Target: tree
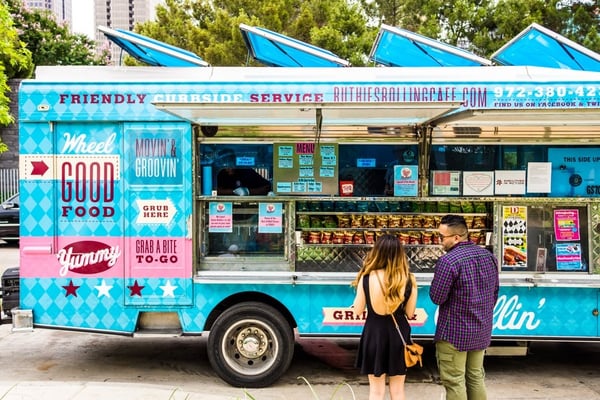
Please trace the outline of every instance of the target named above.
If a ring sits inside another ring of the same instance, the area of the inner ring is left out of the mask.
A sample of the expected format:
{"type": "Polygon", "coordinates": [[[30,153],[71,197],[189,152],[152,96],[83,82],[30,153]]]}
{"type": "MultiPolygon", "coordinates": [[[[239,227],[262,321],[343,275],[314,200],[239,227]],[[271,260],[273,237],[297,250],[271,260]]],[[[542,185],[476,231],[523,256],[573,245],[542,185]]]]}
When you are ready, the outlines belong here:
{"type": "Polygon", "coordinates": [[[600,52],[600,35],[598,31],[600,8],[591,0],[404,0],[362,0],[370,18],[379,22],[403,28],[465,49],[484,57],[488,57],[534,22],[566,37],[596,52],[600,52]]]}
{"type": "Polygon", "coordinates": [[[369,27],[364,9],[357,3],[350,3],[345,0],[273,0],[269,1],[255,0],[166,0],[165,5],[157,7],[157,20],[136,25],[136,32],[190,51],[200,56],[213,65],[228,66],[255,65],[253,61],[248,59],[248,51],[244,44],[239,28],[240,23],[255,26],[259,26],[331,51],[357,66],[366,65],[366,58],[376,34],[376,27],[369,27]]]}
{"type": "MultiPolygon", "coordinates": [[[[9,107],[9,99],[6,94],[9,90],[7,80],[13,78],[22,78],[30,76],[33,69],[31,58],[31,54],[19,40],[17,31],[14,26],[7,7],[3,2],[0,2],[0,125],[7,125],[13,121],[9,107]]],[[[0,153],[8,150],[5,144],[0,142],[0,153]]]]}
{"type": "Polygon", "coordinates": [[[31,9],[24,7],[21,0],[6,0],[13,17],[14,24],[20,34],[20,40],[24,42],[32,54],[34,65],[107,65],[107,51],[97,57],[95,53],[95,42],[82,34],[71,34],[68,25],[58,23],[51,12],[45,10],[31,9]]]}

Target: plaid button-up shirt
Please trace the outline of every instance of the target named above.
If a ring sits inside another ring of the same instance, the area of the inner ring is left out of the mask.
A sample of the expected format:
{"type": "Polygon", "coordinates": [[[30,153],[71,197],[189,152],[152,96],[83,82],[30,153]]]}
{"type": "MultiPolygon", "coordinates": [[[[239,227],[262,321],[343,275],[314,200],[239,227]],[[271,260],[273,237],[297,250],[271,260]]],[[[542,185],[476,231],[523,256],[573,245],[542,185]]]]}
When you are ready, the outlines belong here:
{"type": "Polygon", "coordinates": [[[490,251],[468,241],[464,241],[457,244],[445,254],[438,259],[430,290],[430,298],[439,308],[435,337],[436,341],[446,341],[454,345],[459,351],[482,350],[490,346],[493,321],[493,311],[498,297],[499,283],[498,266],[496,258],[490,251]]]}

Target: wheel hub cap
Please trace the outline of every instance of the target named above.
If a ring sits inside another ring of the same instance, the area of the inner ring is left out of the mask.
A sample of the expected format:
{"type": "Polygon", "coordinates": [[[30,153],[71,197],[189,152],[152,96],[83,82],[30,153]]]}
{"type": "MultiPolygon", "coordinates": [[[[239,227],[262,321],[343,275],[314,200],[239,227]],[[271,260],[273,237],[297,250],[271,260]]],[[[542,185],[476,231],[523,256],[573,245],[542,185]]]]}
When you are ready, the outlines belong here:
{"type": "Polygon", "coordinates": [[[257,328],[248,328],[239,332],[236,341],[239,352],[245,357],[250,358],[256,358],[262,356],[265,352],[267,347],[266,336],[265,332],[257,328]]]}

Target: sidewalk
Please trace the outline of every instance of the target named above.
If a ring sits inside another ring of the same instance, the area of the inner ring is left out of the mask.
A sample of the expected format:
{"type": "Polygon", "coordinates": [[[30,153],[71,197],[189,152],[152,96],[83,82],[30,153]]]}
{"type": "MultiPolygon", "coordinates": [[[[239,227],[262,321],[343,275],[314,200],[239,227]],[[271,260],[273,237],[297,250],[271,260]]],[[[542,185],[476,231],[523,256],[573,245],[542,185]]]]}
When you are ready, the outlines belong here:
{"type": "MultiPolygon", "coordinates": [[[[189,391],[174,387],[141,383],[62,382],[47,381],[10,383],[0,381],[0,400],[113,400],[117,399],[138,400],[355,400],[364,400],[368,398],[368,385],[352,386],[352,394],[346,386],[338,389],[332,385],[320,385],[313,387],[314,393],[304,384],[294,388],[288,387],[274,387],[263,389],[249,389],[246,395],[243,389],[216,387],[207,386],[196,391],[189,391]]],[[[571,386],[549,388],[530,382],[523,382],[519,384],[495,381],[487,384],[489,400],[593,400],[600,399],[600,395],[580,386],[576,390],[571,386]]],[[[406,387],[406,400],[445,400],[443,388],[435,383],[417,383],[407,382],[406,387]]]]}
{"type": "MultiPolygon", "coordinates": [[[[348,388],[341,386],[336,393],[333,385],[313,387],[314,395],[308,386],[300,385],[296,388],[283,388],[247,389],[247,396],[243,389],[236,388],[215,390],[209,387],[202,391],[192,392],[173,387],[158,385],[144,384],[85,382],[21,382],[13,384],[0,381],[0,399],[5,400],[106,400],[124,399],[131,400],[283,400],[341,400],[364,399],[368,398],[368,386],[363,385],[352,388],[354,397],[348,388]]],[[[407,399],[423,399],[432,400],[443,399],[441,386],[434,384],[408,383],[406,387],[407,399]]]]}

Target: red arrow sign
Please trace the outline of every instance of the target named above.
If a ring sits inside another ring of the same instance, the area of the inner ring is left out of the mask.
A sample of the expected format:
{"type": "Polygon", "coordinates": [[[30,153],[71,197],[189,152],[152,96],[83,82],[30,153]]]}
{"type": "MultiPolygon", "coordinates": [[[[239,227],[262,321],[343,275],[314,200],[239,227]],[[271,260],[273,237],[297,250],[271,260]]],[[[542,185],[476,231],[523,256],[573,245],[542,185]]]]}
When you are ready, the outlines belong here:
{"type": "Polygon", "coordinates": [[[43,176],[45,173],[49,168],[45,163],[44,161],[32,161],[33,169],[31,174],[34,175],[38,175],[43,176]]]}

